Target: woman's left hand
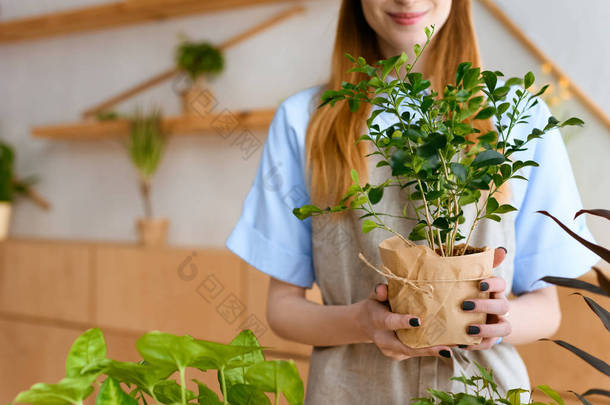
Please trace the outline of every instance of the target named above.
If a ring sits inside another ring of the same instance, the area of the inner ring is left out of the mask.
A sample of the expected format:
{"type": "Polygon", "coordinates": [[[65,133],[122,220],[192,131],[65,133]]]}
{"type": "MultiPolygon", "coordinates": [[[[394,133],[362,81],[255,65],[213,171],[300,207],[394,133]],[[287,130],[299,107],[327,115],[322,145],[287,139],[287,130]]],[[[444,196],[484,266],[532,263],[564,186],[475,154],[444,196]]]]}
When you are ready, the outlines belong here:
{"type": "MultiPolygon", "coordinates": [[[[500,339],[510,334],[512,330],[511,325],[507,318],[509,310],[509,302],[505,295],[506,283],[504,279],[500,277],[491,277],[480,281],[480,291],[486,291],[491,293],[489,299],[472,299],[463,302],[462,309],[465,311],[472,312],[487,313],[487,323],[469,325],[467,331],[469,335],[484,337],[480,344],[460,347],[469,350],[485,350],[490,348],[496,344],[500,339]]],[[[494,268],[501,264],[507,254],[505,248],[496,248],[494,254],[494,268]]]]}

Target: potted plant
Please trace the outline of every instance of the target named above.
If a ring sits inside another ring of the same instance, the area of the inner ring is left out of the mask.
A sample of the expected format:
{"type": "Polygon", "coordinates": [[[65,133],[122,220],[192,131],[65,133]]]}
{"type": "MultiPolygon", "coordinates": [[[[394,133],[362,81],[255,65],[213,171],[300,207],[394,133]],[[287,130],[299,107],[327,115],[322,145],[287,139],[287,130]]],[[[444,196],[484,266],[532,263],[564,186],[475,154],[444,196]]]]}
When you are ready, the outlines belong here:
{"type": "Polygon", "coordinates": [[[224,69],[224,58],[220,50],[207,42],[194,42],[184,39],[177,48],[176,53],[176,63],[179,69],[185,72],[189,78],[190,82],[186,89],[181,91],[182,104],[184,113],[188,114],[197,113],[196,105],[196,101],[205,86],[205,76],[218,74],[224,69]]]}
{"type": "Polygon", "coordinates": [[[50,205],[47,201],[35,192],[31,186],[36,182],[36,177],[30,177],[18,180],[14,174],[14,164],[15,154],[13,148],[7,143],[0,141],[0,240],[5,240],[8,235],[12,210],[12,205],[14,200],[17,195],[23,195],[30,198],[43,209],[49,209],[50,205]]]}
{"type": "Polygon", "coordinates": [[[155,110],[147,116],[138,109],[130,120],[130,132],[127,144],[128,153],[132,163],[138,174],[140,191],[144,206],[144,217],[137,220],[136,224],[139,235],[140,244],[147,246],[161,245],[166,242],[169,220],[165,218],[155,218],[152,211],[151,194],[151,187],[152,179],[162,159],[166,144],[167,136],[161,122],[161,114],[159,110],[155,110]]]}
{"type": "Polygon", "coordinates": [[[478,344],[482,338],[467,335],[466,326],[473,323],[485,323],[485,315],[453,311],[467,297],[488,296],[478,290],[478,280],[492,276],[493,249],[469,246],[471,236],[481,219],[500,221],[500,215],[517,209],[511,205],[500,203],[496,197],[501,186],[511,179],[525,179],[519,170],[524,167],[539,165],[533,161],[520,161],[515,153],[526,149],[528,143],[554,128],[584,123],[579,119],[573,118],[560,122],[552,116],[544,128],[536,128],[524,139],[512,139],[510,135],[515,126],[526,121],[528,111],[537,104],[537,97],[546,90],[546,85],[534,95],[526,91],[535,81],[531,71],[522,78],[511,78],[500,84],[501,72],[473,68],[470,62],[461,63],[457,68],[455,85],[447,85],[441,94],[430,90],[431,83],[413,68],[429,43],[435,29],[426,27],[427,42],[423,45],[414,45],[416,60],[410,65],[405,53],[377,62],[373,67],[363,58],[346,55],[354,64],[351,72],[360,72],[365,79],[357,83],[344,82],[339,90],[328,90],[322,94],[320,107],[346,101],[353,112],[358,110],[362,103],[369,103],[375,108],[366,123],[368,131],[357,141],[369,143],[378,161],[376,165],[388,178],[380,184],[361,184],[357,171],[352,170],[352,184],[337,205],[325,208],[309,204],[293,210],[294,214],[302,220],[311,216],[354,210],[363,213],[360,217],[363,233],[380,228],[395,235],[379,244],[383,268],[376,270],[388,278],[389,300],[392,311],[426,317],[435,317],[435,322],[423,322],[424,327],[396,331],[400,341],[411,347],[423,347],[445,344],[478,344]],[[384,198],[384,189],[398,186],[406,196],[401,216],[376,210],[375,205],[384,198]],[[414,224],[409,235],[403,235],[391,228],[384,220],[391,215],[414,224]],[[475,120],[487,120],[496,117],[495,130],[483,133],[472,125],[475,120]],[[375,122],[375,117],[384,112],[395,118],[395,123],[383,129],[375,122]],[[474,218],[467,224],[464,207],[474,204],[474,218]],[[515,91],[513,99],[507,99],[512,86],[524,85],[515,91]],[[414,241],[425,241],[422,246],[414,241]]]}
{"type": "Polygon", "coordinates": [[[0,142],[0,240],[6,239],[10,223],[12,204],[14,192],[13,175],[14,153],[12,148],[3,142],[0,142]]]}
{"type": "Polygon", "coordinates": [[[136,346],[142,358],[140,362],[121,362],[106,357],[106,345],[101,329],[94,328],[87,331],[76,339],[67,355],[65,378],[55,384],[36,383],[28,390],[18,394],[13,402],[20,403],[68,405],[81,404],[94,390],[93,383],[100,377],[104,378],[96,398],[96,404],[101,405],[127,404],[132,405],[153,403],[158,404],[177,404],[184,405],[196,403],[210,405],[271,405],[267,393],[271,393],[277,405],[282,394],[290,405],[302,405],[304,398],[303,382],[293,361],[277,360],[266,360],[262,348],[251,330],[241,331],[230,344],[226,344],[196,339],[188,335],[180,336],[154,331],[145,334],[138,339],[136,346]],[[194,370],[207,371],[217,371],[222,399],[206,385],[193,379],[198,389],[196,393],[186,387],[187,374],[194,370]]]}

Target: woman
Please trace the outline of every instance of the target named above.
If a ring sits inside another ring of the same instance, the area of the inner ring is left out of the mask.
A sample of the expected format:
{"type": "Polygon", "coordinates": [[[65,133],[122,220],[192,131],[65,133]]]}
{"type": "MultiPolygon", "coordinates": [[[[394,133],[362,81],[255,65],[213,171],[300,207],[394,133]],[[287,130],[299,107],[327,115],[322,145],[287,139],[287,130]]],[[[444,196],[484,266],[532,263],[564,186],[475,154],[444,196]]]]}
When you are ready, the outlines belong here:
{"type": "MultiPolygon", "coordinates": [[[[425,42],[424,26],[436,25],[436,33],[417,65],[438,91],[453,80],[457,65],[464,60],[480,65],[469,0],[344,0],[340,11],[329,84],[304,90],[285,100],[278,109],[270,127],[256,179],[245,202],[242,215],[226,245],[254,267],[270,275],[267,316],[270,327],[281,337],[313,346],[306,398],[306,404],[406,404],[414,397],[426,395],[427,388],[460,390],[449,378],[454,375],[477,373],[473,361],[493,369],[501,391],[529,387],[527,372],[513,345],[530,342],[554,334],[560,322],[560,312],[555,288],[537,280],[547,274],[575,277],[585,273],[597,259],[559,232],[551,222],[533,212],[542,208],[566,220],[582,206],[559,131],[548,133],[542,142],[534,143],[519,159],[535,159],[541,167],[524,171],[531,181],[511,183],[510,194],[504,194],[521,211],[504,215],[502,222],[482,221],[471,241],[472,246],[504,246],[495,250],[495,276],[480,282],[480,290],[492,292],[490,299],[465,300],[462,310],[488,313],[488,323],[469,326],[468,332],[483,338],[480,345],[465,347],[440,346],[420,349],[407,348],[396,338],[395,329],[420,327],[423,321],[414,316],[390,313],[387,304],[387,288],[382,277],[366,268],[358,259],[359,252],[380,264],[377,245],[389,235],[380,231],[362,235],[357,214],[349,213],[334,221],[328,216],[318,216],[303,222],[294,217],[291,209],[311,202],[325,206],[336,202],[350,184],[349,170],[355,168],[373,184],[381,183],[379,169],[364,157],[366,150],[353,147],[370,113],[370,106],[352,114],[346,105],[316,109],[323,89],[339,89],[343,80],[354,82],[359,76],[345,73],[351,66],[344,53],[365,57],[370,62],[404,52],[412,54],[413,44],[425,42]],[[306,300],[305,291],[314,281],[320,286],[324,306],[306,300]],[[509,301],[506,295],[512,291],[517,296],[509,301]]],[[[543,128],[551,113],[541,100],[527,124],[514,129],[515,136],[526,136],[533,127],[543,128]]],[[[402,205],[405,196],[398,193],[382,199],[380,213],[402,205]]],[[[402,234],[408,234],[412,223],[389,223],[402,234]]],[[[591,238],[584,222],[580,221],[578,233],[591,238]]]]}

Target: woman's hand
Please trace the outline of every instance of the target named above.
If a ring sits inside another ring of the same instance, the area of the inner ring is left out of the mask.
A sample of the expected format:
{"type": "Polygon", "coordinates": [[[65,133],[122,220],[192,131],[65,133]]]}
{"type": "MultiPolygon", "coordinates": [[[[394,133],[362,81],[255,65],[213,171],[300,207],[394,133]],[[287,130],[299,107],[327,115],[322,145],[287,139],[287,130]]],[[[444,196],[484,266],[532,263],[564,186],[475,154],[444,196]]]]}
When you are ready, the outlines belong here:
{"type": "Polygon", "coordinates": [[[359,315],[357,321],[361,330],[368,339],[376,345],[384,355],[399,361],[413,357],[430,356],[439,356],[447,358],[451,358],[451,350],[449,346],[436,346],[418,349],[411,348],[403,344],[397,337],[394,331],[400,329],[416,328],[421,326],[419,318],[409,315],[392,313],[387,302],[388,296],[387,284],[378,284],[370,297],[366,300],[353,304],[360,306],[359,315]]]}
{"type": "MultiPolygon", "coordinates": [[[[467,331],[468,335],[484,337],[480,344],[460,347],[469,350],[483,350],[488,349],[495,345],[500,339],[510,334],[512,330],[511,325],[507,318],[509,310],[509,302],[505,295],[506,283],[504,279],[500,277],[491,277],[481,281],[479,285],[481,291],[487,291],[491,293],[489,299],[472,299],[463,302],[462,307],[463,311],[485,313],[487,314],[487,320],[486,324],[477,324],[469,325],[467,331]]],[[[500,265],[506,256],[506,250],[503,248],[496,248],[494,254],[494,268],[500,265]]]]}

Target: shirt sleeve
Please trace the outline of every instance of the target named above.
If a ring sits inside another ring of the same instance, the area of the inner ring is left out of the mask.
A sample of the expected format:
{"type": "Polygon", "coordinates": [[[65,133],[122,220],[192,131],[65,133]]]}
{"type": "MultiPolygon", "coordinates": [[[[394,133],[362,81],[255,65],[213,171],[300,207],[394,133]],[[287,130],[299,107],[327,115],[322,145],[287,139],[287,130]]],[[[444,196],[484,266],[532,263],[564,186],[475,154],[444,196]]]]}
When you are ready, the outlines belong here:
{"type": "Polygon", "coordinates": [[[302,287],[311,288],[314,281],[314,274],[312,256],[312,242],[311,219],[301,221],[293,215],[292,210],[310,202],[305,180],[304,149],[304,125],[294,125],[303,121],[303,111],[288,110],[285,100],[277,110],[270,125],[255,179],[245,200],[240,218],[226,242],[225,246],[253,267],[277,279],[302,287]]]}
{"type": "MultiPolygon", "coordinates": [[[[539,167],[528,167],[523,169],[523,175],[530,181],[514,180],[520,182],[519,186],[525,188],[515,225],[516,249],[514,264],[514,273],[512,292],[517,295],[551,285],[537,280],[546,276],[555,276],[576,278],[589,271],[592,266],[599,261],[598,257],[566,233],[550,218],[535,212],[539,210],[548,211],[575,232],[587,240],[595,241],[586,224],[584,215],[574,220],[575,213],[583,208],[566,149],[558,128],[546,133],[543,138],[533,141],[529,148],[534,153],[526,158],[539,162],[539,167]]],[[[552,113],[547,106],[540,98],[536,114],[531,114],[534,127],[543,129],[552,113]]]]}

